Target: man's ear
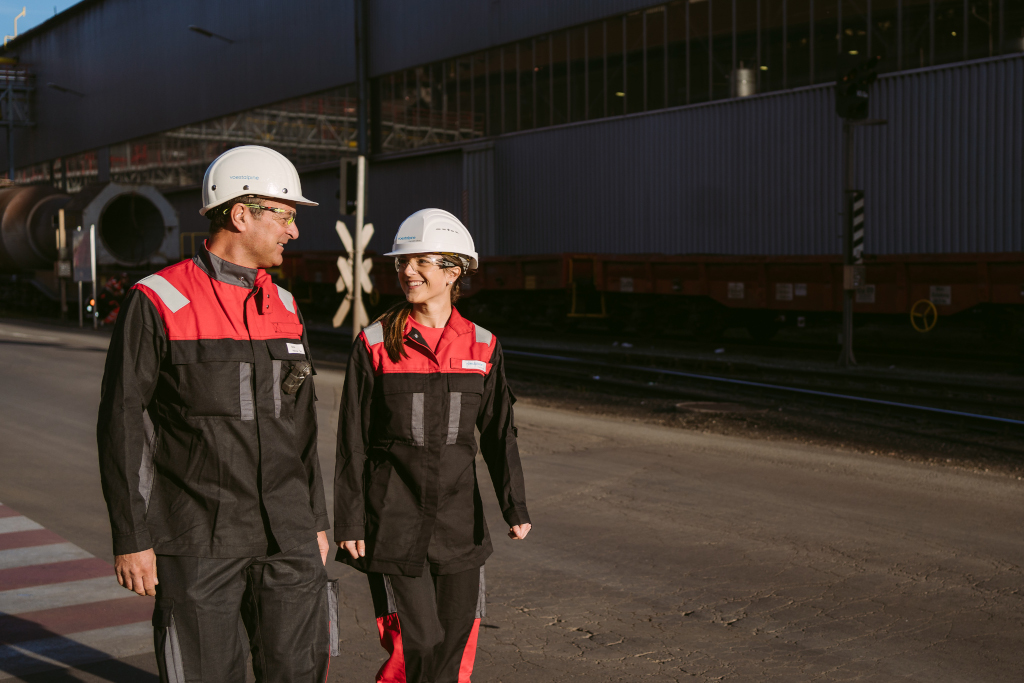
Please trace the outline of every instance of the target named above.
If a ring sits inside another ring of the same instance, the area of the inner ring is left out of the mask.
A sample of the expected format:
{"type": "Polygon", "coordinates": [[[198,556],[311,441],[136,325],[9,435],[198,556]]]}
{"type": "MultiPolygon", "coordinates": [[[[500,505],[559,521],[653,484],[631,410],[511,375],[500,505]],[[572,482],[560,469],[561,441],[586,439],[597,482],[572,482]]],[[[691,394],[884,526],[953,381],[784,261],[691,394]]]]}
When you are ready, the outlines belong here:
{"type": "Polygon", "coordinates": [[[247,231],[249,222],[245,208],[240,202],[232,205],[229,211],[229,225],[235,232],[243,233],[247,231]]]}

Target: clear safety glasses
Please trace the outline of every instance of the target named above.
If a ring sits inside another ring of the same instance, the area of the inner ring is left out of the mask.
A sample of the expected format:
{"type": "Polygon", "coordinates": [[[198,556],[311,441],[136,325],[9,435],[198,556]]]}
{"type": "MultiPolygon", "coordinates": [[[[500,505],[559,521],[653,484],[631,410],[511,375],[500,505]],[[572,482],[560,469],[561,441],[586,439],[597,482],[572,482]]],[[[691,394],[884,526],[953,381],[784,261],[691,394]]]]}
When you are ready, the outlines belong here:
{"type": "Polygon", "coordinates": [[[451,267],[455,265],[443,257],[434,255],[415,255],[411,256],[395,256],[395,267],[397,272],[401,272],[411,265],[414,270],[421,273],[431,271],[437,268],[451,267]]]}
{"type": "Polygon", "coordinates": [[[272,207],[249,203],[243,203],[243,206],[251,208],[256,208],[275,213],[279,217],[278,220],[283,220],[285,227],[293,224],[296,218],[296,213],[294,210],[272,207]]]}

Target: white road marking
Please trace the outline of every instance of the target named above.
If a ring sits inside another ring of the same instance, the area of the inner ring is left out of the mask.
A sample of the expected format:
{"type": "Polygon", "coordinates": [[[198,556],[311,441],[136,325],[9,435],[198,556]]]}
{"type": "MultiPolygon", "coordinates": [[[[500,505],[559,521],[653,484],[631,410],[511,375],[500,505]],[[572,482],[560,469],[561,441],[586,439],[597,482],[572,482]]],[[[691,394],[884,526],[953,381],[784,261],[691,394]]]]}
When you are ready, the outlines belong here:
{"type": "Polygon", "coordinates": [[[12,337],[18,339],[23,339],[35,341],[47,341],[49,342],[60,341],[60,338],[55,336],[29,334],[12,330],[0,326],[0,335],[12,337]]]}
{"type": "Polygon", "coordinates": [[[117,584],[112,571],[111,576],[0,591],[0,613],[15,614],[129,597],[134,594],[117,584]]]}
{"type": "Polygon", "coordinates": [[[126,625],[81,632],[64,636],[58,636],[9,645],[0,645],[0,680],[26,675],[32,673],[70,667],[87,663],[113,659],[154,652],[152,625],[148,621],[126,625]]]}
{"type": "Polygon", "coordinates": [[[54,544],[23,548],[8,549],[0,551],[0,569],[5,569],[73,560],[92,558],[91,554],[71,543],[67,542],[54,544]]]}
{"type": "Polygon", "coordinates": [[[29,518],[22,516],[13,517],[0,518],[0,534],[23,531],[32,530],[43,529],[43,527],[29,518]]]}

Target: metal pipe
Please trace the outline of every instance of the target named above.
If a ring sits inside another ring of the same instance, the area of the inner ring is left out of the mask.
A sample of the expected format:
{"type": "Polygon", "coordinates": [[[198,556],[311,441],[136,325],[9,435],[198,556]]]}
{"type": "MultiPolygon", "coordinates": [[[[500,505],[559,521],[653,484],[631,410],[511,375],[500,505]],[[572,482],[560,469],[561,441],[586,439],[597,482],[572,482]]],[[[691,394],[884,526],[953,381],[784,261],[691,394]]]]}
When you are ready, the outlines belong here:
{"type": "Polygon", "coordinates": [[[367,141],[367,61],[366,0],[356,0],[355,7],[356,55],[357,62],[358,96],[357,114],[358,118],[358,144],[356,214],[355,228],[353,238],[353,280],[352,284],[353,304],[353,319],[352,332],[354,341],[363,328],[368,322],[362,298],[363,264],[363,230],[365,215],[366,181],[366,158],[369,151],[367,141]]]}

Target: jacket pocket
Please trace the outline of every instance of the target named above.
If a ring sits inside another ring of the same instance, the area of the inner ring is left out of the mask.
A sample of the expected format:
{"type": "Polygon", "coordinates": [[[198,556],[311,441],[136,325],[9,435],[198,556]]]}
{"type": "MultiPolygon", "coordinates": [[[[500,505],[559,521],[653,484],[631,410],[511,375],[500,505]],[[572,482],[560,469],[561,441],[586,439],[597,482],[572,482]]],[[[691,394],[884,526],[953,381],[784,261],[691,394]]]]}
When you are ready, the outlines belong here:
{"type": "Polygon", "coordinates": [[[293,415],[298,395],[302,392],[307,382],[312,385],[310,377],[314,373],[310,367],[309,373],[295,391],[289,392],[285,390],[284,384],[294,367],[309,363],[302,342],[290,342],[283,340],[267,340],[266,345],[272,361],[272,392],[274,403],[275,418],[289,417],[293,415]]]}
{"type": "Polygon", "coordinates": [[[172,341],[170,357],[178,380],[177,385],[182,404],[190,417],[232,417],[250,421],[254,416],[253,375],[253,355],[248,343],[235,340],[202,340],[198,341],[172,341]]]}
{"type": "Polygon", "coordinates": [[[482,375],[475,373],[455,373],[447,375],[448,391],[448,417],[446,441],[446,445],[452,445],[461,442],[475,442],[474,435],[474,428],[481,404],[481,400],[484,387],[484,379],[482,375]]]}
{"type": "Polygon", "coordinates": [[[378,402],[380,410],[377,416],[377,422],[383,430],[380,439],[400,442],[424,447],[426,439],[425,426],[426,395],[427,381],[424,375],[404,374],[386,374],[381,377],[379,384],[383,400],[378,402]]]}

